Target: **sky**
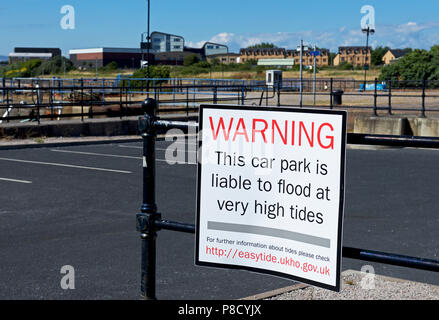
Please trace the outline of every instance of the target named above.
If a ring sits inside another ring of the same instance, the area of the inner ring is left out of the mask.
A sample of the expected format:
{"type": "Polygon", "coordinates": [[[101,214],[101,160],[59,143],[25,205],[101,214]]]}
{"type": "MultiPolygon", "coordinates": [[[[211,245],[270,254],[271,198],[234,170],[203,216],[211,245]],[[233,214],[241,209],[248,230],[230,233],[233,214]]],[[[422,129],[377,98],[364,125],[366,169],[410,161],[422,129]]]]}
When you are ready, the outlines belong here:
{"type": "MultiPolygon", "coordinates": [[[[151,0],[151,31],[160,31],[184,36],[187,46],[199,47],[206,41],[213,41],[228,45],[231,52],[238,52],[240,48],[263,42],[273,43],[279,47],[294,48],[299,44],[301,39],[307,44],[337,52],[339,46],[358,45],[364,46],[367,38],[361,31],[361,21],[366,14],[361,14],[361,8],[366,5],[373,6],[375,15],[375,34],[370,37],[370,45],[397,48],[406,47],[428,49],[439,42],[439,0],[404,1],[388,0],[375,1],[337,0],[312,0],[308,1],[282,0],[263,1],[257,0],[224,0],[220,1],[198,0],[151,0]]],[[[147,31],[147,0],[21,0],[9,1],[1,0],[0,5],[0,55],[6,55],[18,46],[60,47],[63,51],[63,55],[68,55],[68,50],[73,49],[103,47],[121,47],[132,48],[139,47],[141,33],[147,31]],[[65,16],[72,13],[60,10],[67,4],[74,9],[74,26],[65,16]]]]}

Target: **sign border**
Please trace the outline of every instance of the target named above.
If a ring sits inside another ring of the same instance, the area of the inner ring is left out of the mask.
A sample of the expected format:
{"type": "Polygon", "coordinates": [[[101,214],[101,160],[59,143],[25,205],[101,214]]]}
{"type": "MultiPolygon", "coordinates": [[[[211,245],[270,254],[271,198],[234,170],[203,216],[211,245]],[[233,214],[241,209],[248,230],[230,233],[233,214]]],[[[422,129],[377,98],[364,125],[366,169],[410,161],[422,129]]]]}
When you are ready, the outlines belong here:
{"type": "Polygon", "coordinates": [[[340,292],[341,286],[342,250],[343,232],[343,223],[344,213],[346,162],[347,124],[347,111],[337,110],[314,109],[294,107],[263,107],[235,105],[201,104],[199,110],[199,123],[197,136],[198,142],[198,150],[202,150],[202,139],[200,139],[200,134],[203,130],[202,123],[204,109],[234,110],[249,111],[265,111],[319,114],[338,115],[342,116],[342,133],[340,171],[340,189],[339,208],[338,225],[336,285],[334,286],[300,277],[280,272],[253,267],[209,262],[204,262],[199,260],[200,224],[201,179],[202,167],[202,152],[198,153],[197,170],[196,218],[195,251],[195,266],[208,267],[223,269],[243,270],[261,274],[265,274],[295,281],[326,289],[333,291],[340,292]]]}

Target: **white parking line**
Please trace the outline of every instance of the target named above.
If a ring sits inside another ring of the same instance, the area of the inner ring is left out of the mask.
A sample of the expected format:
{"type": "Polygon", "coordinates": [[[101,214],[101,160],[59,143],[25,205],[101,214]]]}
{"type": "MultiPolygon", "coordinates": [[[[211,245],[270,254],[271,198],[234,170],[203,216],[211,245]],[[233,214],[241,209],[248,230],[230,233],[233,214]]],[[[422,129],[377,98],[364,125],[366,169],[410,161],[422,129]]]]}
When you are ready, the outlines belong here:
{"type": "Polygon", "coordinates": [[[130,171],[118,170],[101,168],[91,167],[82,166],[65,164],[58,163],[54,163],[35,161],[26,160],[18,159],[4,158],[0,158],[0,161],[7,161],[25,163],[36,164],[53,166],[64,167],[91,170],[109,172],[118,173],[129,174],[133,173],[130,171]]]}
{"type": "MultiPolygon", "coordinates": [[[[143,149],[143,147],[141,146],[134,146],[118,145],[118,147],[123,148],[139,149],[143,149]]],[[[167,149],[163,148],[157,148],[156,146],[156,150],[163,151],[167,151],[167,149]]],[[[197,153],[197,151],[191,150],[186,150],[186,152],[197,153]]],[[[186,144],[182,143],[175,142],[172,144],[177,144],[184,145],[186,144]]],[[[195,144],[187,144],[190,146],[198,146],[195,144]]]]}
{"type": "Polygon", "coordinates": [[[13,182],[27,184],[31,184],[32,182],[33,181],[20,180],[14,179],[4,178],[0,178],[1,181],[13,182]]]}
{"type": "Polygon", "coordinates": [[[113,157],[118,158],[137,159],[142,159],[142,157],[127,156],[123,155],[106,154],[87,152],[78,151],[64,150],[52,149],[50,150],[54,152],[67,153],[77,154],[88,155],[98,156],[113,157]]]}
{"type": "MultiPolygon", "coordinates": [[[[68,153],[77,154],[107,157],[123,158],[130,159],[141,160],[144,158],[142,157],[127,156],[121,155],[105,154],[99,153],[85,152],[79,151],[63,150],[53,149],[50,151],[57,152],[68,153]]],[[[169,165],[169,162],[177,164],[182,164],[195,165],[198,163],[189,163],[178,161],[162,159],[156,159],[156,161],[163,162],[167,162],[169,165]]]]}

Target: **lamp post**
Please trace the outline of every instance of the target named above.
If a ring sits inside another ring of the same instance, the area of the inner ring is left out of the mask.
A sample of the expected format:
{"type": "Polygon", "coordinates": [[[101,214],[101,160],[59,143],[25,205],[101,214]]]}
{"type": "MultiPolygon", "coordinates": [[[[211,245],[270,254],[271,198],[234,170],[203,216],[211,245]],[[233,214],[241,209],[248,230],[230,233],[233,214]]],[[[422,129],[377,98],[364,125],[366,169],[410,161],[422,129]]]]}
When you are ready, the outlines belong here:
{"type": "Polygon", "coordinates": [[[366,33],[366,55],[364,67],[365,72],[364,79],[364,85],[363,90],[366,91],[367,72],[368,68],[369,70],[369,65],[368,63],[370,62],[368,58],[369,42],[369,35],[373,35],[375,33],[375,29],[371,28],[368,24],[367,28],[363,28],[361,32],[366,33]]]}
{"type": "Polygon", "coordinates": [[[148,3],[147,18],[147,63],[147,77],[149,80],[150,74],[150,0],[148,0],[147,3],[148,3]]]}
{"type": "Polygon", "coordinates": [[[143,68],[144,54],[144,50],[143,46],[144,40],[144,35],[148,33],[146,32],[142,32],[141,35],[141,39],[140,43],[141,47],[141,66],[139,67],[143,68]]]}
{"type": "Polygon", "coordinates": [[[299,47],[297,47],[297,51],[301,52],[300,53],[300,107],[302,107],[303,103],[303,53],[304,51],[308,51],[308,46],[304,46],[303,41],[302,39],[299,47]]]}

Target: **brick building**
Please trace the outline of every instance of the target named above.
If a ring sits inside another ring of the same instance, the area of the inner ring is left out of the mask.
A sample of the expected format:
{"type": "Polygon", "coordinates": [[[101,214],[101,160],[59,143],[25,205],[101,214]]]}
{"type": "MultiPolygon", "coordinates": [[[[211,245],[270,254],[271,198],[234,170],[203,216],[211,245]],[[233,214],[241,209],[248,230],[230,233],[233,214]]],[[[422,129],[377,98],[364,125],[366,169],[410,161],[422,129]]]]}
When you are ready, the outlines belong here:
{"type": "Polygon", "coordinates": [[[240,55],[241,54],[231,53],[227,53],[225,54],[218,54],[210,55],[206,57],[208,62],[211,63],[217,58],[220,63],[224,64],[239,63],[240,55]]]}
{"type": "Polygon", "coordinates": [[[337,66],[343,63],[348,63],[354,66],[359,66],[370,65],[371,61],[371,51],[372,51],[371,47],[366,48],[359,46],[348,46],[346,47],[339,47],[338,53],[334,59],[334,66],[337,66]]]}
{"type": "MultiPolygon", "coordinates": [[[[283,48],[275,48],[257,49],[251,48],[253,49],[240,49],[240,62],[244,63],[250,60],[273,59],[294,59],[294,64],[300,64],[300,52],[296,50],[287,49],[283,48]]],[[[321,54],[316,57],[316,64],[320,67],[329,65],[329,49],[317,49],[321,54]]],[[[308,66],[313,66],[313,57],[310,52],[314,50],[309,49],[309,50],[304,51],[302,55],[303,65],[308,66]]]]}
{"type": "MultiPolygon", "coordinates": [[[[145,61],[147,56],[146,52],[136,48],[111,48],[105,47],[103,48],[79,49],[71,50],[69,51],[70,59],[74,64],[77,67],[88,69],[98,67],[103,67],[112,62],[116,62],[119,68],[140,68],[140,64],[143,56],[145,61]]],[[[154,60],[154,55],[150,54],[151,58],[150,59],[152,65],[154,60]]]]}

